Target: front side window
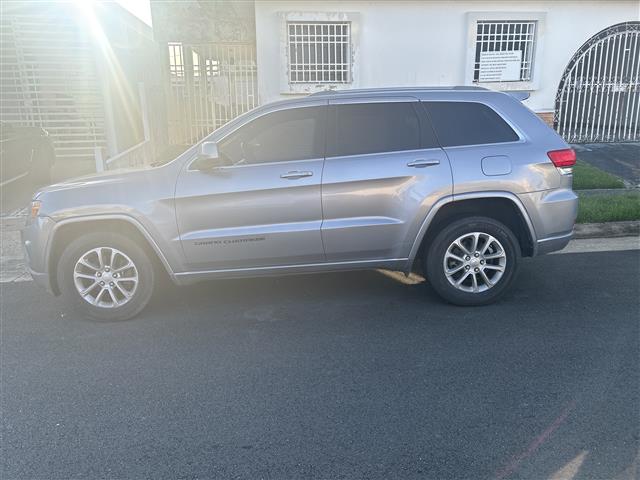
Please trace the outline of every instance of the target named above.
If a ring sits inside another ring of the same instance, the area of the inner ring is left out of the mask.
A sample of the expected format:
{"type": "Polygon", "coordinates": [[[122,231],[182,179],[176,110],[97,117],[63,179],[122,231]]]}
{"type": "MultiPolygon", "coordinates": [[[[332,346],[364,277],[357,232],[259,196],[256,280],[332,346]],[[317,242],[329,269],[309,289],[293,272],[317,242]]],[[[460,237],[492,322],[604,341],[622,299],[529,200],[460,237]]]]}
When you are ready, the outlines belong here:
{"type": "Polygon", "coordinates": [[[342,156],[411,150],[420,149],[420,123],[413,102],[391,102],[389,103],[345,104],[331,106],[330,129],[327,144],[327,156],[342,156]]]}
{"type": "Polygon", "coordinates": [[[486,105],[475,102],[423,102],[428,112],[438,139],[443,147],[489,144],[519,141],[518,135],[495,111],[486,105]]]}
{"type": "Polygon", "coordinates": [[[490,21],[477,21],[476,28],[475,59],[473,78],[474,83],[511,82],[532,81],[532,67],[536,37],[536,21],[518,21],[492,20],[490,21]]]}
{"type": "Polygon", "coordinates": [[[325,137],[324,132],[326,107],[305,107],[278,111],[264,115],[245,125],[222,141],[219,147],[220,154],[231,164],[246,163],[260,163],[290,161],[323,158],[325,137]]]}
{"type": "Polygon", "coordinates": [[[351,26],[349,22],[288,22],[287,26],[289,57],[289,83],[349,83],[351,79],[351,26]]]}

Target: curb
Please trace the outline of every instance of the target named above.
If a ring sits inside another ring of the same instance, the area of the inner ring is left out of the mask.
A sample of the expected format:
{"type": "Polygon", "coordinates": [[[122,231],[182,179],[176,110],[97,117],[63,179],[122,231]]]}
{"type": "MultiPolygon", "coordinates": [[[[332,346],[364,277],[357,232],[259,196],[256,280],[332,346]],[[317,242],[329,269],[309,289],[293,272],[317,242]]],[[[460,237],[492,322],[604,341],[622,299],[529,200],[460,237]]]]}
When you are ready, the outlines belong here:
{"type": "Polygon", "coordinates": [[[631,236],[640,237],[640,221],[619,221],[621,222],[590,223],[576,224],[574,230],[574,234],[573,238],[577,239],[598,238],[609,238],[631,236]]]}
{"type": "Polygon", "coordinates": [[[587,197],[605,195],[620,195],[631,194],[635,193],[640,192],[640,189],[636,188],[619,188],[617,189],[592,189],[574,190],[574,194],[575,192],[578,197],[587,197]]]}

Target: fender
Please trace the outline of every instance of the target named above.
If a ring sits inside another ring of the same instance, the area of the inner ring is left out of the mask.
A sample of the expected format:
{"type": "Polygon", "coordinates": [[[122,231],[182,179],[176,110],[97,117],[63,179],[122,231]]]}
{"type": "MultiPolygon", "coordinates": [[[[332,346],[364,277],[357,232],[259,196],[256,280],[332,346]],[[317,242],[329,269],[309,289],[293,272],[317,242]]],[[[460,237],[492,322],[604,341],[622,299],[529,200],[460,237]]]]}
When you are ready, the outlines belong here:
{"type": "Polygon", "coordinates": [[[515,194],[504,191],[481,191],[479,192],[469,192],[462,194],[449,195],[438,200],[431,208],[423,221],[412,246],[405,270],[405,272],[410,272],[411,267],[416,257],[423,239],[434,217],[443,206],[447,204],[459,201],[475,199],[498,198],[504,198],[513,202],[518,208],[524,219],[532,239],[533,256],[536,256],[538,248],[537,241],[537,237],[531,220],[524,206],[520,200],[515,194]]]}
{"type": "MultiPolygon", "coordinates": [[[[152,236],[147,230],[139,221],[132,217],[124,214],[100,214],[96,215],[92,215],[68,218],[55,223],[52,231],[47,242],[45,253],[45,265],[49,267],[50,263],[51,248],[57,232],[61,227],[70,224],[90,221],[109,220],[118,220],[125,221],[131,225],[139,231],[153,249],[172,280],[175,282],[176,276],[166,257],[152,236]]],[[[51,275],[51,271],[48,271],[49,275],[51,275]]]]}

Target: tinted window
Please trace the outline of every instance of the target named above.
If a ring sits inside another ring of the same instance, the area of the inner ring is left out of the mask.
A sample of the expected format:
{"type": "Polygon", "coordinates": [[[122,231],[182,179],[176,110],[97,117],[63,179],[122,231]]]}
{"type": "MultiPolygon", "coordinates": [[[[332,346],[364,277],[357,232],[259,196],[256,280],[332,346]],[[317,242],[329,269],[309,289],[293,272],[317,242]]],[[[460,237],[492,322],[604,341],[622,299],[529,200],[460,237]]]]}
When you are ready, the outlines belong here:
{"type": "Polygon", "coordinates": [[[509,142],[518,140],[519,138],[512,128],[493,110],[484,104],[472,102],[424,102],[436,133],[440,142],[443,147],[509,142]]]}
{"type": "Polygon", "coordinates": [[[228,161],[234,164],[243,161],[247,163],[259,163],[324,158],[324,132],[326,107],[303,107],[270,113],[258,118],[241,128],[221,143],[220,152],[228,161]]]}
{"type": "Polygon", "coordinates": [[[327,156],[340,156],[420,149],[420,123],[412,103],[389,102],[389,103],[352,104],[336,105],[331,107],[331,124],[327,147],[327,156]]]}

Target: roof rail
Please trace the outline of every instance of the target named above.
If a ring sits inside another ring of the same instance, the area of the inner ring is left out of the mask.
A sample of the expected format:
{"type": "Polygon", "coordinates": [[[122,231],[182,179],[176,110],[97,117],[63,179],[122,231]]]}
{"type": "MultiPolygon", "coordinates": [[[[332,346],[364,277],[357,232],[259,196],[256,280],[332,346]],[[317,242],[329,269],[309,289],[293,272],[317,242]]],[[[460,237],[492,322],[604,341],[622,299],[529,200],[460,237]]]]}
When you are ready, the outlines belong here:
{"type": "Polygon", "coordinates": [[[487,89],[483,87],[475,86],[411,86],[409,87],[381,87],[357,89],[339,89],[341,90],[328,89],[316,92],[309,95],[310,96],[338,95],[368,93],[402,92],[442,91],[452,90],[459,91],[486,91],[487,89]]]}

